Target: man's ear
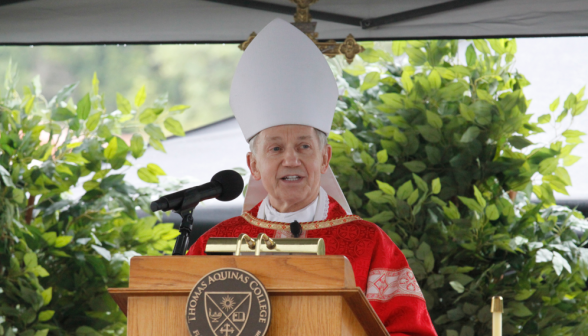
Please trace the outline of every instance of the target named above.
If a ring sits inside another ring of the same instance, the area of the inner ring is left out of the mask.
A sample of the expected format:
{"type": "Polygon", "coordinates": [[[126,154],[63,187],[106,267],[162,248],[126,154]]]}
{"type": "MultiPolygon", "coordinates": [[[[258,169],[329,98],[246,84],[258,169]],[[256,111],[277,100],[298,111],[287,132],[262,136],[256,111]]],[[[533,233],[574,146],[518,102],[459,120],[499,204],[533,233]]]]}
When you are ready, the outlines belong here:
{"type": "Polygon", "coordinates": [[[329,166],[330,161],[332,157],[332,148],[328,143],[323,150],[322,155],[321,174],[324,174],[327,170],[329,166]]]}
{"type": "Polygon", "coordinates": [[[254,179],[258,181],[261,179],[261,175],[258,168],[258,163],[253,154],[254,153],[248,152],[247,155],[247,164],[250,171],[251,175],[254,179]]]}

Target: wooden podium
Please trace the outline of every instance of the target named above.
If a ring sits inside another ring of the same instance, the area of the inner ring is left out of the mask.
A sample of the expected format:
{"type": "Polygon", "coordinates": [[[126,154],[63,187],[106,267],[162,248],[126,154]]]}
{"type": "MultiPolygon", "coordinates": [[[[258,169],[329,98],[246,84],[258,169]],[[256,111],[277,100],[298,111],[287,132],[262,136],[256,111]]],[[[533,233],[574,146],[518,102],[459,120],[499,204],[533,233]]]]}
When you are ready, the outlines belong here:
{"type": "Polygon", "coordinates": [[[388,335],[382,323],[369,303],[361,289],[355,286],[355,279],[351,265],[345,256],[166,256],[162,257],[135,257],[131,259],[129,288],[113,288],[108,290],[128,319],[128,336],[145,336],[149,335],[184,336],[190,335],[186,324],[186,306],[189,293],[200,278],[208,273],[221,268],[237,268],[250,272],[262,282],[270,295],[272,314],[271,324],[266,335],[270,336],[311,335],[332,336],[349,335],[367,335],[371,336],[388,335]]]}

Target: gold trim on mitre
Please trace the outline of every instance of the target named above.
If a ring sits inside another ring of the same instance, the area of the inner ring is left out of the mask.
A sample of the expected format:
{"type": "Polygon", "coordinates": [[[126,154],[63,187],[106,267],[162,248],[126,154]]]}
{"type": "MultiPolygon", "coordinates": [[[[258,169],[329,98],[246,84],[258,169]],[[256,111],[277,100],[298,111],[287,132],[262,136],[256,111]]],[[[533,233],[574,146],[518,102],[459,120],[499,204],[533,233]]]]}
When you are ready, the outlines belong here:
{"type": "MultiPolygon", "coordinates": [[[[358,220],[362,220],[359,216],[355,215],[349,215],[329,220],[301,223],[302,230],[311,230],[322,229],[332,227],[339,225],[344,224],[358,220]]],[[[267,229],[278,230],[285,230],[289,229],[290,223],[286,223],[269,221],[263,220],[258,218],[254,216],[249,212],[244,212],[241,216],[249,223],[255,226],[267,229]]]]}

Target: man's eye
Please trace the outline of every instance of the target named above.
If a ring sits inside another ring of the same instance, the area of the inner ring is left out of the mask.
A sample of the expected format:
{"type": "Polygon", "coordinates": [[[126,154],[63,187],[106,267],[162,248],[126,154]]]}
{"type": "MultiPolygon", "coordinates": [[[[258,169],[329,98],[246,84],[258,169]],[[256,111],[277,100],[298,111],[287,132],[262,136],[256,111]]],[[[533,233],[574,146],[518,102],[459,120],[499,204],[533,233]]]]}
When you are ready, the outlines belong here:
{"type": "Polygon", "coordinates": [[[309,149],[310,147],[310,145],[309,145],[305,144],[307,145],[302,145],[302,148],[305,149],[309,149]]]}
{"type": "Polygon", "coordinates": [[[272,150],[270,151],[272,151],[276,152],[280,150],[280,147],[274,147],[270,149],[272,150]]]}

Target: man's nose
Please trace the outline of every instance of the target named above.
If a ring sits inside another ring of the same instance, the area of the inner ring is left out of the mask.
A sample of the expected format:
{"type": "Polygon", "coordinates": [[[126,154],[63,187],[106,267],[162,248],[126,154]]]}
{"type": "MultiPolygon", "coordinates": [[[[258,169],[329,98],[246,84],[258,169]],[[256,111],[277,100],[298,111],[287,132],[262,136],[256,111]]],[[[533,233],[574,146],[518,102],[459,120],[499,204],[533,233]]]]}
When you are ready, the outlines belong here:
{"type": "Polygon", "coordinates": [[[300,165],[300,161],[298,155],[298,154],[295,149],[291,148],[287,148],[289,149],[286,149],[284,159],[282,164],[285,166],[298,166],[300,165]]]}

